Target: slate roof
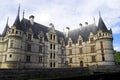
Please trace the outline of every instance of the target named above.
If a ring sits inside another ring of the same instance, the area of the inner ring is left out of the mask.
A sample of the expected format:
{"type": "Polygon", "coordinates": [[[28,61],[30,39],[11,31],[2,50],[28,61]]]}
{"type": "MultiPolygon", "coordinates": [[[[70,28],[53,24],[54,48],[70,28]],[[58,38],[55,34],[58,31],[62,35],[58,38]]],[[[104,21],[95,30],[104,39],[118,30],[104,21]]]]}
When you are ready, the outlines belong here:
{"type": "Polygon", "coordinates": [[[100,15],[98,25],[98,30],[102,30],[102,32],[109,32],[104,22],[103,21],[102,17],[100,15]]]}
{"type": "Polygon", "coordinates": [[[19,5],[17,17],[16,18],[13,25],[14,26],[18,29],[21,30],[20,18],[19,17],[20,9],[20,5],[19,5]]]}
{"type": "Polygon", "coordinates": [[[7,18],[7,22],[5,27],[1,36],[4,37],[6,36],[7,31],[9,28],[8,24],[8,20],[7,18]]]}
{"type": "MultiPolygon", "coordinates": [[[[65,40],[66,45],[68,43],[68,39],[71,38],[73,42],[73,43],[77,43],[77,38],[78,40],[79,35],[81,35],[83,39],[83,41],[87,41],[90,39],[88,39],[91,31],[93,34],[96,34],[98,30],[102,30],[104,32],[110,32],[107,28],[102,19],[100,15],[99,18],[98,27],[94,24],[88,25],[84,27],[72,30],[71,29],[68,33],[68,37],[65,37],[64,33],[57,30],[55,30],[57,35],[58,41],[60,44],[60,39],[62,38],[66,39],[65,40]]],[[[37,39],[38,39],[38,35],[40,31],[41,32],[42,31],[44,35],[44,40],[47,41],[48,41],[46,33],[48,33],[50,29],[50,28],[41,24],[39,24],[35,22],[33,23],[35,24],[31,24],[29,20],[28,20],[23,17],[23,18],[20,22],[19,14],[20,10],[20,6],[19,5],[18,12],[17,16],[13,25],[14,26],[18,29],[21,30],[26,34],[26,33],[30,27],[31,27],[31,28],[33,32],[33,37],[37,39]]],[[[9,28],[8,24],[6,24],[6,26],[1,36],[3,37],[6,36],[7,29],[9,28]]]]}
{"type": "Polygon", "coordinates": [[[91,31],[94,35],[95,34],[97,33],[97,28],[95,24],[90,24],[92,25],[87,25],[87,26],[80,28],[82,29],[78,28],[74,30],[70,30],[68,33],[68,37],[66,39],[66,45],[68,43],[68,39],[71,38],[73,42],[73,43],[77,43],[77,40],[80,34],[83,39],[83,41],[88,41],[89,39],[88,38],[91,31]]]}
{"type": "MultiPolygon", "coordinates": [[[[28,30],[30,26],[33,32],[33,37],[37,39],[38,39],[38,35],[40,31],[41,32],[42,31],[44,35],[44,40],[47,41],[48,41],[46,33],[48,33],[50,29],[50,28],[41,24],[39,24],[35,22],[34,22],[33,26],[30,22],[30,21],[24,18],[21,20],[21,24],[22,30],[25,34],[28,30]]],[[[61,37],[64,38],[64,34],[61,32],[57,30],[55,30],[58,37],[58,41],[60,44],[60,39],[61,37]]]]}

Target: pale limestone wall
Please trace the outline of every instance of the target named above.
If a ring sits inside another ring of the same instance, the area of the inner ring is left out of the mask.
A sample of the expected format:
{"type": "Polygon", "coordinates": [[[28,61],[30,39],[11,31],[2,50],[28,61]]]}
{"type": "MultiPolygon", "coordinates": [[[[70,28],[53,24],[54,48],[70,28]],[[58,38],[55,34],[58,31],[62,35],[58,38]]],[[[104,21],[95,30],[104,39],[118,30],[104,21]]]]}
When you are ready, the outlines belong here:
{"type": "MultiPolygon", "coordinates": [[[[113,47],[112,38],[111,34],[108,35],[107,33],[107,37],[104,33],[105,36],[102,37],[104,37],[103,40],[101,36],[101,39],[96,40],[94,43],[90,43],[90,41],[84,42],[83,41],[82,46],[79,46],[78,43],[74,44],[72,44],[72,47],[69,47],[67,44],[66,49],[66,56],[67,54],[66,60],[67,60],[69,65],[72,67],[76,67],[80,66],[80,61],[83,61],[83,65],[86,66],[87,66],[87,64],[91,66],[94,65],[98,64],[99,65],[112,65],[116,64],[114,62],[113,47]],[[104,49],[105,61],[102,61],[101,50],[100,41],[104,41],[103,42],[104,49]],[[95,52],[93,53],[91,53],[91,46],[95,46],[95,52]],[[92,56],[95,56],[96,62],[92,62],[92,56]],[[79,48],[82,48],[82,52],[83,50],[82,54],[79,54],[79,48]],[[69,55],[69,49],[72,49],[72,55],[69,55]],[[69,58],[72,58],[72,63],[69,63],[69,58]]],[[[95,38],[93,39],[97,39],[96,35],[94,36],[95,38]]]]}

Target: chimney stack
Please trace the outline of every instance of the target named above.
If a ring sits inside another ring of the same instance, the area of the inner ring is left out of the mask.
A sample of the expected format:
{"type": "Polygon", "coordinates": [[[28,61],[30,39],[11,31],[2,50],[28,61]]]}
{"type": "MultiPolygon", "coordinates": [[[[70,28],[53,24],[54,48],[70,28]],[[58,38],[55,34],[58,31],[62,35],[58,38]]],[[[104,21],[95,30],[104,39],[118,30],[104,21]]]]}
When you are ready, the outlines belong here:
{"type": "Polygon", "coordinates": [[[80,23],[79,25],[80,27],[80,31],[82,28],[82,23],[80,23]]]}
{"type": "Polygon", "coordinates": [[[30,22],[33,26],[34,22],[34,16],[32,15],[30,16],[29,17],[30,22]]]}
{"type": "Polygon", "coordinates": [[[88,25],[88,22],[85,22],[85,25],[88,25]]]}
{"type": "Polygon", "coordinates": [[[70,28],[68,27],[66,27],[65,34],[67,38],[69,33],[70,28]]]}

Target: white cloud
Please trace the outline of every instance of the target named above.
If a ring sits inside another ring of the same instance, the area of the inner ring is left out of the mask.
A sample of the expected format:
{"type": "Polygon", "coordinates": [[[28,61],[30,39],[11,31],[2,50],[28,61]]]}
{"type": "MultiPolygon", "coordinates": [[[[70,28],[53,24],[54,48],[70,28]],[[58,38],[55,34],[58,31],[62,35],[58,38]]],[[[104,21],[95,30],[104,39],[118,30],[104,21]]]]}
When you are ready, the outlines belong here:
{"type": "Polygon", "coordinates": [[[120,26],[115,26],[117,27],[113,27],[112,30],[114,34],[120,34],[120,26]]]}
{"type": "MultiPolygon", "coordinates": [[[[0,6],[0,11],[3,11],[0,14],[0,26],[4,27],[5,23],[7,17],[10,16],[10,18],[9,22],[10,26],[12,25],[15,18],[17,14],[17,9],[19,2],[21,5],[21,14],[24,9],[25,11],[25,18],[28,18],[31,14],[35,16],[35,21],[41,24],[47,25],[52,22],[54,24],[55,24],[56,29],[58,29],[62,31],[64,27],[68,26],[72,29],[79,27],[79,23],[83,23],[87,21],[89,23],[93,23],[93,17],[97,18],[96,19],[96,24],[98,21],[98,13],[100,9],[101,13],[101,14],[104,21],[108,28],[113,27],[113,32],[115,32],[116,28],[112,26],[120,21],[120,19],[118,18],[120,15],[120,4],[119,6],[120,0],[71,0],[67,1],[61,0],[54,0],[48,1],[50,0],[13,0],[12,2],[7,0],[3,1],[0,0],[1,5],[0,6]]],[[[4,30],[0,29],[0,33],[4,30]]]]}
{"type": "Polygon", "coordinates": [[[119,51],[120,51],[120,46],[116,46],[115,45],[114,50],[119,51]]]}

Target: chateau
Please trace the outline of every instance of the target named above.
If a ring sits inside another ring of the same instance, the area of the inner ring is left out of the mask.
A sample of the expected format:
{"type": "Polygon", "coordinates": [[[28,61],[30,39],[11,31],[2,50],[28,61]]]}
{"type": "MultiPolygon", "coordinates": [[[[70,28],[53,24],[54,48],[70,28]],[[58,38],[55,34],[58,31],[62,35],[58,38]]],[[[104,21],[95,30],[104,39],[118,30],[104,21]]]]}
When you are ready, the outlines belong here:
{"type": "Polygon", "coordinates": [[[42,25],[38,23],[34,22],[34,16],[32,15],[27,19],[23,17],[21,21],[19,16],[20,11],[20,7],[19,6],[17,16],[12,26],[10,28],[8,24],[8,19],[6,25],[3,32],[0,36],[0,68],[53,68],[72,67],[84,67],[96,65],[115,65],[113,51],[113,42],[112,29],[108,30],[100,14],[99,17],[99,21],[97,26],[94,22],[93,24],[89,24],[85,22],[86,25],[84,26],[80,23],[79,25],[80,27],[76,29],[72,30],[70,30],[68,26],[63,32],[56,30],[54,25],[50,22],[49,27],[42,25]]]}

